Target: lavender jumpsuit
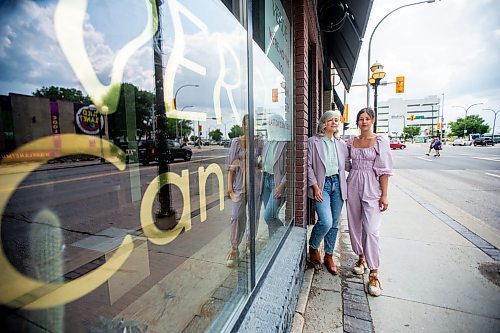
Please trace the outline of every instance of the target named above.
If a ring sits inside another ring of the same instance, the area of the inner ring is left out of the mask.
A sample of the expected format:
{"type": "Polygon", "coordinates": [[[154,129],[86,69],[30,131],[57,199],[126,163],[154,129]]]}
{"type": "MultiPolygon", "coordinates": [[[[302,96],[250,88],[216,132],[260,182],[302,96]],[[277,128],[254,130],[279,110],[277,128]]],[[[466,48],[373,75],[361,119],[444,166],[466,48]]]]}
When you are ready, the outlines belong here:
{"type": "Polygon", "coordinates": [[[392,176],[392,158],[388,141],[378,135],[376,142],[373,147],[363,148],[355,148],[350,139],[347,145],[351,162],[351,168],[347,180],[348,195],[347,202],[347,208],[349,231],[353,251],[358,255],[364,255],[369,268],[372,269],[378,269],[380,260],[379,249],[379,229],[381,222],[382,214],[379,207],[379,200],[381,196],[381,190],[379,181],[379,177],[385,175],[392,176]]]}
{"type": "MultiPolygon", "coordinates": [[[[247,150],[241,147],[240,138],[233,138],[231,144],[228,159],[228,170],[233,171],[233,181],[231,185],[233,192],[238,198],[236,201],[232,201],[230,224],[230,240],[232,248],[237,248],[241,242],[244,234],[247,228],[247,218],[246,211],[247,197],[245,180],[246,176],[246,168],[247,150]]],[[[255,177],[256,189],[256,199],[257,211],[260,211],[260,184],[262,181],[262,174],[256,164],[256,173],[255,177]]],[[[260,140],[255,140],[254,143],[256,157],[261,155],[262,146],[260,140]]],[[[247,241],[249,237],[247,233],[247,241]]],[[[255,230],[257,230],[258,223],[255,230]]]]}

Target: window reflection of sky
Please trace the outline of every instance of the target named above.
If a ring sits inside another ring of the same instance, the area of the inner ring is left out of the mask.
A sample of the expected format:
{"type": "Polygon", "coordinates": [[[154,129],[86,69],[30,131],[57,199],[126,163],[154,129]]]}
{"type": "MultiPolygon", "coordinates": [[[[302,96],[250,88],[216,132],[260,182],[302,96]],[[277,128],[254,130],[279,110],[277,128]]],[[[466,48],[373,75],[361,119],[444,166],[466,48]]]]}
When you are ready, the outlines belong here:
{"type": "MultiPolygon", "coordinates": [[[[4,2],[1,6],[0,30],[3,41],[0,46],[0,94],[12,92],[28,94],[43,86],[53,85],[81,89],[86,93],[62,53],[55,36],[53,20],[56,1],[22,1],[18,2],[4,2]]],[[[216,45],[219,39],[230,45],[240,63],[236,64],[231,56],[225,55],[225,82],[231,84],[240,81],[240,87],[233,90],[234,101],[239,111],[245,110],[247,94],[246,32],[238,21],[220,1],[199,1],[180,2],[194,15],[207,25],[209,31],[205,33],[181,14],[181,22],[184,32],[185,44],[184,57],[206,68],[206,75],[202,76],[184,67],[179,67],[175,73],[174,90],[185,84],[199,84],[198,88],[185,88],[178,95],[177,105],[179,109],[188,105],[193,105],[192,111],[206,112],[208,118],[214,117],[214,87],[220,72],[220,61],[216,45]]],[[[147,15],[145,2],[128,0],[117,2],[88,2],[84,31],[85,46],[97,75],[103,84],[108,84],[116,53],[129,40],[137,35],[144,27],[147,15]]],[[[284,94],[280,94],[278,103],[271,103],[272,88],[277,88],[283,92],[279,84],[282,79],[281,75],[265,56],[260,48],[254,43],[254,60],[255,78],[254,97],[255,107],[261,107],[284,116],[284,94]]],[[[152,43],[146,43],[129,60],[126,66],[123,81],[133,83],[141,89],[153,91],[152,43]]],[[[171,51],[174,31],[168,5],[165,1],[161,7],[164,43],[163,48],[165,67],[171,51]]],[[[227,91],[221,91],[222,118],[227,127],[237,123],[230,108],[227,91]]],[[[208,119],[204,128],[222,128],[215,121],[208,119]]]]}

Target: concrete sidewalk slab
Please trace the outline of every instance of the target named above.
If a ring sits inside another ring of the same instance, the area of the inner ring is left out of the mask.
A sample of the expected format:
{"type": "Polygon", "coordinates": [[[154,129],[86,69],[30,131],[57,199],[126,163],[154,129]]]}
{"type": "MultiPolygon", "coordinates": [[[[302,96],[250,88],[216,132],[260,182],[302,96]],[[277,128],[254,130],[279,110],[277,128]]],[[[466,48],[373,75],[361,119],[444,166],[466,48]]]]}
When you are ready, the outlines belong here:
{"type": "Polygon", "coordinates": [[[364,282],[349,272],[357,257],[351,250],[344,210],[336,251],[337,257],[341,265],[341,278],[333,277],[324,270],[315,272],[309,288],[304,289],[308,296],[306,310],[303,316],[303,329],[294,332],[486,332],[500,332],[500,288],[482,274],[478,268],[488,265],[498,265],[495,255],[488,253],[498,251],[497,246],[488,241],[496,241],[497,235],[483,225],[476,226],[473,231],[469,227],[470,223],[461,224],[469,215],[462,211],[456,212],[451,205],[438,201],[439,207],[433,205],[436,198],[429,192],[419,188],[418,195],[412,192],[415,188],[413,183],[396,176],[391,178],[389,194],[390,209],[384,215],[380,232],[381,262],[380,273],[383,295],[377,298],[366,295],[368,275],[363,275],[364,282]],[[342,326],[336,319],[341,314],[342,326]],[[343,288],[337,294],[338,287],[343,288]],[[342,303],[337,302],[339,296],[342,303]]]}
{"type": "Polygon", "coordinates": [[[430,206],[424,207],[396,186],[391,186],[389,198],[390,210],[384,216],[381,228],[381,258],[380,277],[384,293],[378,298],[369,297],[369,301],[375,332],[412,332],[416,331],[449,332],[498,332],[500,325],[500,289],[480,274],[478,267],[481,262],[493,262],[492,258],[475,246],[429,211],[430,206]]]}
{"type": "Polygon", "coordinates": [[[419,196],[423,197],[435,207],[470,230],[478,235],[498,248],[500,248],[500,231],[485,223],[462,209],[448,202],[441,197],[425,189],[418,183],[419,179],[410,178],[401,173],[396,172],[390,181],[395,185],[407,189],[411,189],[412,192],[419,196]]]}

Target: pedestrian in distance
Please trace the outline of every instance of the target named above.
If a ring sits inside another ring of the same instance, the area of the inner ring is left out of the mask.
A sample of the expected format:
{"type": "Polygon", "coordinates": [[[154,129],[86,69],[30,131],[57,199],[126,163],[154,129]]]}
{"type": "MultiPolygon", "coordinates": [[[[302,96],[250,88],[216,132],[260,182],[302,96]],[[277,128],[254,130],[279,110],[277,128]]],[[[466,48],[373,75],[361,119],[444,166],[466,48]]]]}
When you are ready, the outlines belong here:
{"type": "Polygon", "coordinates": [[[382,292],[378,272],[380,261],[379,238],[379,230],[382,218],[382,213],[388,209],[388,179],[392,174],[392,160],[389,142],[381,136],[373,133],[375,117],[374,111],[370,108],[364,108],[358,112],[356,120],[357,125],[360,129],[360,135],[348,141],[347,146],[350,161],[346,162],[346,168],[349,173],[347,180],[348,197],[347,202],[347,213],[350,239],[353,251],[358,255],[358,260],[353,268],[354,273],[360,275],[364,274],[366,268],[370,269],[368,291],[371,296],[379,296],[382,292]]]}
{"type": "Polygon", "coordinates": [[[439,137],[437,136],[434,141],[434,143],[433,147],[435,151],[434,157],[438,157],[440,156],[440,152],[442,149],[442,144],[439,137]]]}
{"type": "Polygon", "coordinates": [[[432,138],[430,143],[428,153],[425,154],[428,156],[429,156],[433,148],[434,148],[435,138],[432,138]]]}
{"type": "Polygon", "coordinates": [[[345,161],[347,157],[346,143],[338,137],[340,115],[339,111],[327,111],[320,117],[316,135],[308,139],[308,197],[312,199],[318,218],[317,222],[313,228],[309,241],[309,257],[311,262],[316,265],[322,265],[321,256],[319,250],[320,244],[324,239],[324,263],[328,271],[335,275],[338,271],[333,259],[333,254],[337,237],[339,220],[344,201],[347,197],[347,187],[345,169],[345,161]]]}

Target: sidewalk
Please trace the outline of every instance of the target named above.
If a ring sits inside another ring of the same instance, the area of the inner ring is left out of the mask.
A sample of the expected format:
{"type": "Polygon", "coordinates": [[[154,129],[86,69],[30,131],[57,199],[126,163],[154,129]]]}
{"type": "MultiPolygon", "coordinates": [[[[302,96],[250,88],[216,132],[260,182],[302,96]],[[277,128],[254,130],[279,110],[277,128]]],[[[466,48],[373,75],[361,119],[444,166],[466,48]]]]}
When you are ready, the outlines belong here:
{"type": "Polygon", "coordinates": [[[349,271],[357,258],[351,250],[344,210],[340,235],[336,248],[336,262],[340,264],[340,276],[333,276],[324,269],[315,272],[312,268],[307,270],[297,308],[292,332],[483,332],[500,332],[500,286],[498,277],[500,254],[498,248],[463,226],[460,220],[455,220],[434,206],[422,194],[416,195],[397,175],[391,178],[389,211],[385,213],[381,229],[381,257],[380,278],[384,294],[376,299],[366,294],[367,274],[362,279],[349,271]]]}

